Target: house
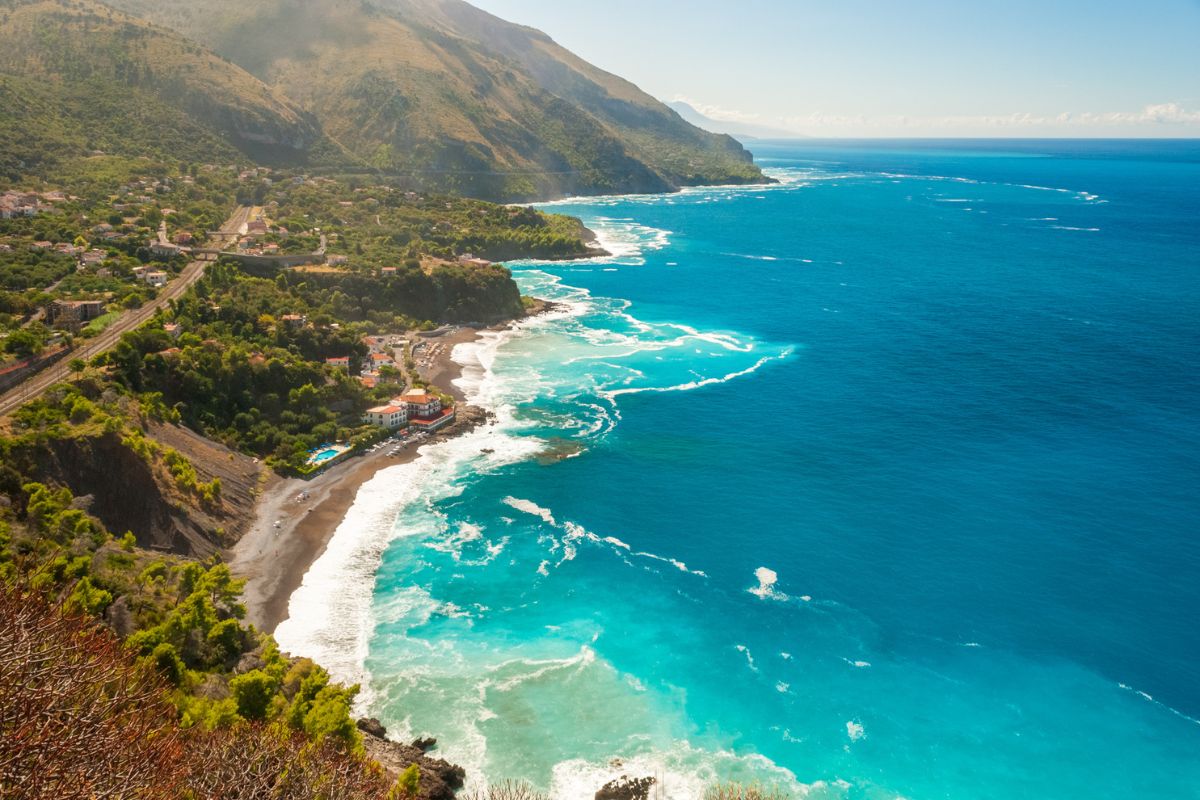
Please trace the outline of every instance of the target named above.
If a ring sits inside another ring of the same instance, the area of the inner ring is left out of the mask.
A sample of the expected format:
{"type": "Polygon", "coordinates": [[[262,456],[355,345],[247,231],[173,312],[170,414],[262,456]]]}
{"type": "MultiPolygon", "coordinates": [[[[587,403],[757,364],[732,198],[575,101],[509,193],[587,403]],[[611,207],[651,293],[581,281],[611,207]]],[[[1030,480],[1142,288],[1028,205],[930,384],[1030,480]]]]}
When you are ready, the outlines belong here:
{"type": "Polygon", "coordinates": [[[371,369],[368,371],[376,372],[383,367],[395,367],[395,361],[393,356],[385,353],[372,353],[369,357],[368,362],[371,369]]]}
{"type": "Polygon", "coordinates": [[[372,389],[376,388],[378,384],[378,380],[376,376],[370,375],[363,375],[358,378],[359,381],[365,388],[372,389]]]}
{"type": "Polygon", "coordinates": [[[434,419],[442,413],[442,404],[439,397],[422,389],[411,389],[403,394],[400,399],[407,407],[410,417],[418,419],[434,419]]]}
{"type": "Polygon", "coordinates": [[[178,339],[182,332],[182,326],[176,323],[166,323],[164,326],[164,331],[170,335],[172,339],[178,339]]]}
{"type": "Polygon", "coordinates": [[[375,336],[367,335],[362,338],[362,343],[367,346],[371,352],[379,352],[386,346],[387,338],[383,336],[375,336]]]}
{"type": "Polygon", "coordinates": [[[148,270],[141,275],[141,279],[146,283],[151,286],[158,288],[166,285],[169,279],[168,274],[162,271],[156,270],[148,270]]]}
{"type": "Polygon", "coordinates": [[[20,217],[33,217],[37,212],[37,207],[36,202],[32,204],[27,203],[17,195],[11,194],[0,196],[0,219],[10,219],[20,217]]]}
{"type": "Polygon", "coordinates": [[[280,321],[289,327],[300,327],[304,325],[307,320],[305,316],[296,314],[288,314],[280,317],[280,321]]]}
{"type": "Polygon", "coordinates": [[[381,276],[385,277],[394,276],[397,274],[397,267],[384,267],[380,269],[381,276]]]}
{"type": "Polygon", "coordinates": [[[172,241],[177,245],[184,246],[189,246],[195,243],[195,237],[191,232],[182,231],[177,233],[172,237],[172,241]]]}
{"type": "Polygon", "coordinates": [[[326,263],[331,266],[338,266],[347,264],[349,260],[347,256],[341,255],[330,255],[332,256],[327,256],[326,263]]]}
{"type": "Polygon", "coordinates": [[[105,313],[103,300],[55,300],[46,309],[48,321],[53,326],[67,330],[78,331],[83,324],[101,316],[105,313]]]}
{"type": "Polygon", "coordinates": [[[400,428],[408,422],[408,415],[407,406],[402,403],[394,403],[370,409],[364,414],[363,419],[365,423],[393,430],[400,428]]]}
{"type": "Polygon", "coordinates": [[[485,267],[489,266],[493,263],[485,259],[476,257],[471,253],[467,253],[457,257],[458,263],[469,266],[480,267],[485,267]]]}
{"type": "Polygon", "coordinates": [[[80,260],[83,265],[88,267],[97,265],[105,261],[108,257],[107,251],[98,249],[92,249],[85,252],[80,256],[80,260]]]}
{"type": "Polygon", "coordinates": [[[249,222],[247,225],[247,235],[254,236],[264,235],[268,232],[269,227],[265,220],[259,218],[249,222]]]}
{"type": "Polygon", "coordinates": [[[350,359],[347,355],[343,357],[332,357],[324,359],[326,364],[332,367],[349,369],[350,363],[350,359]]]}

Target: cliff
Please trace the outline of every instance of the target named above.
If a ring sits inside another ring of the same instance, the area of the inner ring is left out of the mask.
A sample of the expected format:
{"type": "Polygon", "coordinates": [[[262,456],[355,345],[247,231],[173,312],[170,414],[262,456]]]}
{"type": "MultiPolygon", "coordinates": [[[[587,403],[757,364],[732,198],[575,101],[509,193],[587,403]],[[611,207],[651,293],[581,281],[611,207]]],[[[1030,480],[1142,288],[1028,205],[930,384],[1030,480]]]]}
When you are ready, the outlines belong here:
{"type": "Polygon", "coordinates": [[[132,532],[141,547],[202,559],[214,555],[237,539],[253,519],[255,498],[263,467],[254,461],[179,426],[149,423],[146,432],[155,441],[184,455],[203,483],[219,478],[221,487],[219,502],[201,503],[180,488],[168,469],[157,459],[147,459],[128,445],[118,431],[70,436],[50,437],[37,444],[16,448],[10,456],[17,471],[36,476],[41,481],[70,488],[78,507],[99,519],[107,529],[119,533],[132,532]]]}

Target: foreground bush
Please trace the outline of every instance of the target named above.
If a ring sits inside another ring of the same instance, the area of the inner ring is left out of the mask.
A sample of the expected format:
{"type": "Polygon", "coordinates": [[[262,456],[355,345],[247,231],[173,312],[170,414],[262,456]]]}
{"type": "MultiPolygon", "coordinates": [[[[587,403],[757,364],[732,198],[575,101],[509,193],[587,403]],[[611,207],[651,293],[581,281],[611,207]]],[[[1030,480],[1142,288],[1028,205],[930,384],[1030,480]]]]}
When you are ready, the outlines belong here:
{"type": "Polygon", "coordinates": [[[790,795],[776,787],[766,787],[756,784],[718,783],[708,788],[705,793],[704,800],[789,800],[790,795]]]}
{"type": "Polygon", "coordinates": [[[240,724],[230,729],[184,730],[177,724],[178,710],[168,701],[165,683],[124,649],[113,634],[94,621],[49,604],[34,590],[0,581],[0,797],[64,800],[111,798],[214,800],[311,800],[330,798],[391,800],[406,796],[409,785],[393,787],[378,765],[348,752],[334,737],[319,741],[281,724],[240,724]]]}

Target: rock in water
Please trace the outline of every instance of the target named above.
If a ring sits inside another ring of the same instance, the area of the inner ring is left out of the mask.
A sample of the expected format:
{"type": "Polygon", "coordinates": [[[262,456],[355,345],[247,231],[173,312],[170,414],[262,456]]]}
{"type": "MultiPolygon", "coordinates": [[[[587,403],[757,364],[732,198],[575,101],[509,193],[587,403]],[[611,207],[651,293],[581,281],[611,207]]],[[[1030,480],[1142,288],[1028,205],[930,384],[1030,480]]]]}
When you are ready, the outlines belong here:
{"type": "MultiPolygon", "coordinates": [[[[385,740],[381,734],[387,733],[377,719],[358,720],[358,727],[363,733],[363,742],[368,756],[377,762],[395,779],[412,764],[416,764],[420,771],[419,789],[415,800],[454,800],[456,791],[463,786],[466,772],[463,768],[445,761],[428,757],[417,744],[403,744],[385,740]]],[[[417,740],[421,744],[429,744],[433,740],[417,740]]]]}
{"type": "Polygon", "coordinates": [[[358,720],[356,724],[359,730],[370,735],[380,739],[386,739],[387,733],[386,729],[378,719],[374,718],[366,718],[358,720]]]}

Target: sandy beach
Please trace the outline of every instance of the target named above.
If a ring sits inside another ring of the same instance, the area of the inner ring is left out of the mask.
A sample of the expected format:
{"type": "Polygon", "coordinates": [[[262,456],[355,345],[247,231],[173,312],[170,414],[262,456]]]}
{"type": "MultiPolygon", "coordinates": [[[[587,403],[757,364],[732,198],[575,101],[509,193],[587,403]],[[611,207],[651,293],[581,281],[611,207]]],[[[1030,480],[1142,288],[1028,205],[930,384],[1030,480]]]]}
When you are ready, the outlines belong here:
{"type": "Polygon", "coordinates": [[[356,497],[359,488],[381,470],[418,459],[418,447],[467,432],[484,420],[484,411],[463,405],[462,391],[452,383],[462,374],[462,367],[450,358],[455,345],[476,340],[479,331],[471,328],[458,328],[428,342],[417,360],[421,376],[459,400],[457,423],[420,443],[410,443],[395,456],[390,456],[391,446],[352,458],[309,480],[273,477],[264,487],[257,504],[255,522],[227,555],[232,572],[247,583],[242,597],[247,608],[247,620],[263,631],[272,632],[288,615],[289,597],[299,588],[309,567],[319,558],[356,497]]]}

